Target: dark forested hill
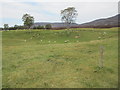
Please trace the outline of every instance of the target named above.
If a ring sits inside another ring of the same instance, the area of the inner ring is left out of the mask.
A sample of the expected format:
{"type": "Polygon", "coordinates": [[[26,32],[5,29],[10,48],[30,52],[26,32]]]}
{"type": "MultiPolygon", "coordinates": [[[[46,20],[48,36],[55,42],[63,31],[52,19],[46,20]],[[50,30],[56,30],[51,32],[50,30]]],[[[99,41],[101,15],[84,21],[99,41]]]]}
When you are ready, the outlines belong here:
{"type": "Polygon", "coordinates": [[[104,27],[116,27],[120,26],[119,24],[118,26],[118,22],[120,22],[120,14],[117,15],[109,18],[100,19],[90,22],[79,25],[79,27],[97,27],[95,28],[104,27]]]}

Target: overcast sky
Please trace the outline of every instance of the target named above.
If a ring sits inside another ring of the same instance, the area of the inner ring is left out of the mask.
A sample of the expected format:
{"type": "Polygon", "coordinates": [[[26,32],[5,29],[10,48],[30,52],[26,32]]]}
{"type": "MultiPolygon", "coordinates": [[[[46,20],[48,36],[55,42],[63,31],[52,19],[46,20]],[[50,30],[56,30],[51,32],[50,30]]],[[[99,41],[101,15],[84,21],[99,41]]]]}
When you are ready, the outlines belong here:
{"type": "Polygon", "coordinates": [[[24,24],[23,23],[21,17],[22,19],[23,14],[27,13],[35,17],[35,22],[61,22],[60,11],[68,7],[75,7],[78,12],[78,16],[76,22],[77,23],[83,23],[95,20],[96,19],[105,18],[113,16],[117,14],[118,14],[118,0],[92,0],[88,2],[88,0],[74,0],[74,2],[69,0],[68,1],[62,0],[57,1],[53,0],[45,0],[40,2],[40,0],[32,0],[26,1],[28,0],[22,0],[19,2],[16,0],[9,0],[9,3],[8,0],[2,0],[0,6],[0,10],[2,14],[0,16],[0,21],[3,21],[1,22],[0,23],[0,27],[2,27],[4,23],[5,24],[9,24],[9,26],[14,26],[15,24],[20,25],[24,24]],[[82,2],[83,1],[85,2],[82,2]]]}

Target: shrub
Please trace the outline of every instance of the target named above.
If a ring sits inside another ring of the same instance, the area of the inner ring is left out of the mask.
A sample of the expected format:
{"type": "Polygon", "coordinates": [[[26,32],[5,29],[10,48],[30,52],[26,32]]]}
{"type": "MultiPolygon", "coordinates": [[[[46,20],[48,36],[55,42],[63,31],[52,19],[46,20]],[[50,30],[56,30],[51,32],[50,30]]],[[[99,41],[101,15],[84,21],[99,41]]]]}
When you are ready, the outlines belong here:
{"type": "Polygon", "coordinates": [[[37,29],[44,29],[44,26],[38,26],[37,29]]]}
{"type": "Polygon", "coordinates": [[[52,28],[51,24],[48,24],[44,27],[47,29],[51,29],[52,28]]]}
{"type": "Polygon", "coordinates": [[[33,29],[44,29],[44,26],[39,26],[41,25],[37,26],[34,26],[33,29]]]}

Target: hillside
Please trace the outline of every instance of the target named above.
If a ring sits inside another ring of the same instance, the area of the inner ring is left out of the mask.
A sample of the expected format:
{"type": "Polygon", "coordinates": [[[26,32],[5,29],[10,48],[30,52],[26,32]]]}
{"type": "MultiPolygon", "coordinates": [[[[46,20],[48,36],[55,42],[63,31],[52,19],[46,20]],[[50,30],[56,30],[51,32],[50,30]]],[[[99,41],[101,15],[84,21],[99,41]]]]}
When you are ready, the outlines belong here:
{"type": "MultiPolygon", "coordinates": [[[[74,23],[70,25],[70,27],[74,27],[85,28],[95,28],[93,27],[98,28],[103,28],[112,27],[116,27],[120,26],[120,23],[118,26],[118,21],[120,21],[119,18],[120,20],[119,16],[120,18],[120,14],[118,14],[118,15],[107,18],[95,20],[91,22],[80,24],[78,24],[74,23]]],[[[67,26],[67,24],[61,23],[57,23],[43,22],[38,22],[34,24],[31,28],[35,27],[36,26],[40,26],[38,25],[44,26],[48,24],[51,24],[52,26],[52,28],[66,28],[67,26]]]]}
{"type": "Polygon", "coordinates": [[[120,15],[120,14],[117,15],[109,18],[99,19],[91,22],[85,23],[80,25],[79,27],[97,27],[95,28],[100,27],[116,27],[120,26],[119,24],[118,26],[118,22],[120,18],[119,19],[120,15]]]}
{"type": "MultiPolygon", "coordinates": [[[[63,23],[56,23],[44,22],[37,22],[39,23],[35,23],[32,27],[32,28],[40,25],[40,26],[44,26],[48,24],[51,24],[52,26],[52,28],[66,28],[67,26],[67,24],[63,23]]],[[[74,23],[69,26],[71,27],[78,27],[80,25],[78,24],[74,23]]]]}

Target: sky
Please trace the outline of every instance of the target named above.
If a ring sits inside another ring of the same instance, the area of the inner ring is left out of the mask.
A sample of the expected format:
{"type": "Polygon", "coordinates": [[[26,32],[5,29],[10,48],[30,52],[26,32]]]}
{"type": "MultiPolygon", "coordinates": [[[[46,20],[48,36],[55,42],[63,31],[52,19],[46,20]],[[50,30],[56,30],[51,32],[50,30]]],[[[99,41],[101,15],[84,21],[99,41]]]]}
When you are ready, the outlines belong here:
{"type": "Polygon", "coordinates": [[[60,11],[68,7],[75,7],[78,13],[77,19],[76,22],[77,23],[79,24],[89,22],[98,19],[103,18],[107,18],[118,14],[118,0],[84,0],[57,0],[59,1],[51,0],[20,0],[22,1],[14,0],[1,0],[0,7],[0,27],[3,27],[4,24],[8,24],[9,26],[13,26],[17,24],[18,25],[23,25],[22,18],[23,14],[29,13],[27,14],[29,14],[35,18],[35,22],[61,22],[61,20],[60,11]]]}

